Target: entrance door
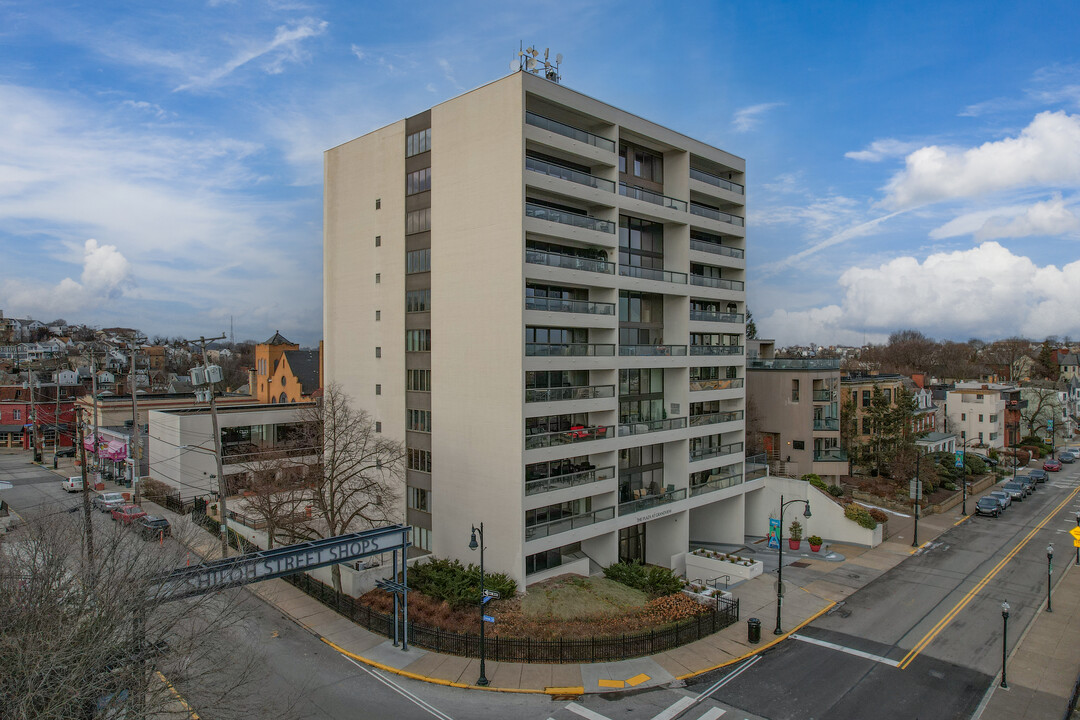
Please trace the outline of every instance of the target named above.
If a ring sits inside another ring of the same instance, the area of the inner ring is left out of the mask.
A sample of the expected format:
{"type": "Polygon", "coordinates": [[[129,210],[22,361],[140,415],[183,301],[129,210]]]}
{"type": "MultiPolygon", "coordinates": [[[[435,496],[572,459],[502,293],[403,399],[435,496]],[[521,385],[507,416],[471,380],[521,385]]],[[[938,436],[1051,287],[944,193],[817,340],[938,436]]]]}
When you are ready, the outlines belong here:
{"type": "Polygon", "coordinates": [[[645,564],[646,554],[646,524],[640,524],[619,530],[619,558],[620,562],[645,564]]]}

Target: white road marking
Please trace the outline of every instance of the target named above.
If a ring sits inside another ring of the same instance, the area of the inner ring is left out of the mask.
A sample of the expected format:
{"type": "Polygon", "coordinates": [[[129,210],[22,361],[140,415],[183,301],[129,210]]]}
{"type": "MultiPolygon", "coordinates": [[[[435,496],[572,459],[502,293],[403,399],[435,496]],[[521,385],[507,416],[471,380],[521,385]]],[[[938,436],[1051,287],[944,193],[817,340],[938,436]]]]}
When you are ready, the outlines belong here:
{"type": "Polygon", "coordinates": [[[887,658],[822,640],[797,634],[793,634],[789,636],[794,639],[832,649],[852,655],[884,664],[894,667],[898,666],[900,661],[887,659],[887,658]]]}
{"type": "Polygon", "coordinates": [[[436,708],[396,683],[381,674],[370,669],[366,666],[347,656],[341,655],[346,659],[370,675],[415,704],[419,707],[440,720],[453,720],[450,716],[436,708]]]}
{"type": "Polygon", "coordinates": [[[571,702],[564,708],[588,720],[610,720],[609,718],[582,706],[574,702],[571,702]]]}
{"type": "Polygon", "coordinates": [[[652,720],[671,720],[680,714],[689,707],[695,704],[696,700],[690,696],[681,698],[666,709],[655,716],[652,720]]]}
{"type": "Polygon", "coordinates": [[[702,715],[700,716],[699,720],[715,720],[725,714],[726,710],[719,708],[714,707],[708,710],[702,715]]]}

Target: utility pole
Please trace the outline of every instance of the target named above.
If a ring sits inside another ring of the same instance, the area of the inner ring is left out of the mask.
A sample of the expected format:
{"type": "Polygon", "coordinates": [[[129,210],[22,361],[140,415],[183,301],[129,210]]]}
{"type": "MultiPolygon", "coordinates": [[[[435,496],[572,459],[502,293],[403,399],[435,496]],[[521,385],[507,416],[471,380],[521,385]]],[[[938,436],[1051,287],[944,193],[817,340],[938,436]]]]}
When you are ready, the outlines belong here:
{"type": "Polygon", "coordinates": [[[131,440],[130,451],[133,460],[132,473],[133,497],[136,505],[139,501],[139,477],[141,473],[141,447],[139,431],[136,374],[136,352],[138,336],[134,335],[130,338],[131,346],[131,379],[133,422],[133,432],[131,440]]]}
{"type": "Polygon", "coordinates": [[[96,357],[95,350],[91,350],[92,386],[92,397],[94,418],[93,419],[93,441],[95,469],[95,484],[100,480],[99,437],[99,426],[98,393],[97,383],[98,375],[96,365],[96,357]]]}
{"type": "Polygon", "coordinates": [[[85,426],[82,415],[82,408],[76,408],[76,421],[79,434],[79,442],[81,462],[82,487],[82,503],[85,539],[85,548],[91,579],[94,575],[94,550],[90,499],[89,494],[90,489],[86,462],[85,441],[85,426]]]}
{"type": "Polygon", "coordinates": [[[228,547],[226,493],[225,479],[223,473],[221,443],[213,384],[209,377],[209,364],[207,350],[207,344],[216,340],[223,340],[227,337],[223,335],[218,337],[208,339],[201,336],[198,343],[201,347],[204,366],[207,376],[210,409],[215,452],[214,451],[217,473],[217,480],[221,521],[220,520],[222,557],[228,557],[228,547]]]}
{"type": "Polygon", "coordinates": [[[31,363],[28,359],[28,382],[31,404],[31,445],[34,461],[38,461],[39,453],[39,447],[37,427],[38,427],[34,389],[33,367],[31,363]]]}

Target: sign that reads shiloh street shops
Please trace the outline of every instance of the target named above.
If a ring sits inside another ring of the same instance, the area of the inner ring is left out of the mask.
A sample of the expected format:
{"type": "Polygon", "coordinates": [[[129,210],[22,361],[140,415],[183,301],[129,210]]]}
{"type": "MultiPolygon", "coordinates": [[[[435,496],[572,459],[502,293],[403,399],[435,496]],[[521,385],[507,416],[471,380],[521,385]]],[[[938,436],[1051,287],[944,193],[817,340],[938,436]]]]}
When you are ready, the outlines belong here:
{"type": "Polygon", "coordinates": [[[395,525],[388,527],[256,552],[176,570],[163,577],[158,595],[161,599],[175,599],[203,594],[226,588],[284,576],[329,565],[354,561],[372,555],[407,548],[409,526],[395,525]]]}

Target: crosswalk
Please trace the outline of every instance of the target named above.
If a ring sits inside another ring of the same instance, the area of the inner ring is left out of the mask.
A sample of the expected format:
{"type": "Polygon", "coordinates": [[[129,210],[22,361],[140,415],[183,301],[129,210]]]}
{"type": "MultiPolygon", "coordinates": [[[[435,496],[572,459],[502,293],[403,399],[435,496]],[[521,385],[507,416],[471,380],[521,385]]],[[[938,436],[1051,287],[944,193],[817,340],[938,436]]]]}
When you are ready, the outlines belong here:
{"type": "MultiPolygon", "coordinates": [[[[652,715],[634,713],[633,717],[643,720],[710,720],[750,720],[750,716],[739,714],[731,708],[726,708],[711,702],[709,707],[692,707],[697,703],[694,697],[682,697],[657,713],[652,715]]],[[[572,701],[547,720],[612,720],[608,716],[572,701]]],[[[620,718],[625,717],[625,711],[620,711],[620,718]]]]}

